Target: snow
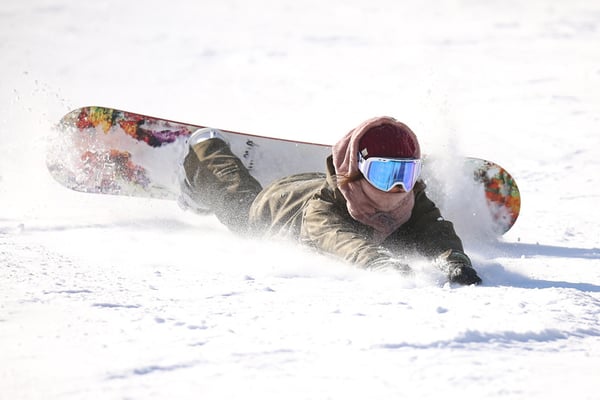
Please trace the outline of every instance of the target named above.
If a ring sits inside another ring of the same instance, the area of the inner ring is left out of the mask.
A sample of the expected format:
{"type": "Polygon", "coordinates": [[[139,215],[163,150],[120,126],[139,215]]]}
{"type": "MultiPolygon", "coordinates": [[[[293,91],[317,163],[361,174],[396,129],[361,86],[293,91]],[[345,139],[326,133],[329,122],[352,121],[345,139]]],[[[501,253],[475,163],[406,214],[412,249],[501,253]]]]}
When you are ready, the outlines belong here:
{"type": "Polygon", "coordinates": [[[122,1],[24,0],[0,5],[1,84],[0,93],[0,399],[163,398],[355,399],[361,398],[598,399],[600,361],[600,220],[596,205],[600,198],[600,3],[592,0],[473,1],[461,0],[415,2],[342,0],[316,1],[220,0],[122,1]],[[362,272],[292,244],[237,238],[211,217],[186,214],[174,202],[82,194],[66,190],[52,180],[45,167],[46,140],[63,113],[83,105],[102,105],[188,122],[307,141],[332,142],[367,117],[392,114],[415,129],[427,154],[474,155],[499,162],[517,178],[523,199],[521,216],[512,230],[499,240],[480,234],[477,228],[454,220],[485,283],[480,287],[451,287],[427,264],[415,259],[416,279],[362,272]]]}

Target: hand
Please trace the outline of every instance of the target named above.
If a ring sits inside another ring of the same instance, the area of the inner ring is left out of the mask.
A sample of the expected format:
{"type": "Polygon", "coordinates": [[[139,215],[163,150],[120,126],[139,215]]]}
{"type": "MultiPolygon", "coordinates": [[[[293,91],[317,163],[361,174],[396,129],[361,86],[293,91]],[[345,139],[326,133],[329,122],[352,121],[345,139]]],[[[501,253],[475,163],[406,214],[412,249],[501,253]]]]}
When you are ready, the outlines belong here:
{"type": "Polygon", "coordinates": [[[464,285],[478,285],[482,283],[481,278],[477,274],[474,268],[467,266],[454,266],[449,272],[448,276],[450,282],[456,283],[464,285]]]}
{"type": "Polygon", "coordinates": [[[459,251],[453,250],[449,250],[441,255],[437,260],[437,264],[447,273],[450,282],[465,285],[478,285],[482,283],[482,281],[475,270],[472,266],[469,257],[465,254],[459,251]]]}

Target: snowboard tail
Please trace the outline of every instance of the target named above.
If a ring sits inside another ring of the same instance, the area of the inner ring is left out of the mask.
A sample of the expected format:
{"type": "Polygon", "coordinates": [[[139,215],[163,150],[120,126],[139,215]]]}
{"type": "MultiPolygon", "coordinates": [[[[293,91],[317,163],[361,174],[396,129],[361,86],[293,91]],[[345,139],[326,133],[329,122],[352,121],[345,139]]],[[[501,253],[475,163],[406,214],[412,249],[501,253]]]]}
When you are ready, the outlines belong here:
{"type": "MultiPolygon", "coordinates": [[[[187,138],[195,131],[203,126],[172,121],[109,108],[91,106],[74,110],[65,115],[57,125],[57,135],[51,142],[47,163],[48,168],[53,177],[66,188],[82,192],[170,199],[176,199],[178,195],[182,160],[187,152],[187,138]]],[[[325,172],[325,158],[331,154],[331,146],[327,145],[280,139],[223,130],[224,135],[234,152],[263,187],[281,177],[304,172],[325,172]]],[[[506,170],[493,162],[476,158],[465,158],[463,173],[472,186],[476,199],[462,194],[462,207],[473,207],[473,215],[480,213],[476,206],[481,204],[493,222],[495,231],[501,235],[512,227],[518,217],[520,209],[520,193],[515,180],[506,170]]],[[[428,175],[427,164],[434,165],[427,158],[424,162],[423,179],[427,182],[435,179],[435,174],[428,175]]],[[[445,203],[446,193],[437,195],[436,202],[445,203]]]]}

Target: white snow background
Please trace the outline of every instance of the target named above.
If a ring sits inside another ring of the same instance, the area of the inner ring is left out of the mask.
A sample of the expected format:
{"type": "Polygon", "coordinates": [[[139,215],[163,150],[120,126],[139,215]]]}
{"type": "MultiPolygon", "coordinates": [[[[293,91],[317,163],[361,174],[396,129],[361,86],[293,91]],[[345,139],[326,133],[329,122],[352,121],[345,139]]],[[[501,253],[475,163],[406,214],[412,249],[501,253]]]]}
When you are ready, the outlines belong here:
{"type": "Polygon", "coordinates": [[[230,399],[440,399],[600,399],[600,2],[593,0],[470,1],[323,0],[255,0],[143,1],[8,0],[0,8],[0,399],[148,399],[181,398],[230,399]],[[450,156],[472,155],[497,161],[515,175],[522,193],[522,213],[513,230],[498,240],[482,234],[479,226],[461,223],[460,213],[453,219],[485,283],[480,287],[452,287],[426,263],[415,261],[415,280],[361,271],[290,244],[237,238],[210,216],[196,216],[180,210],[175,202],[83,194],[67,190],[52,180],[45,167],[46,144],[54,125],[68,110],[87,105],[101,105],[177,120],[254,133],[310,141],[333,142],[363,120],[376,115],[392,115],[415,129],[426,153],[450,156]]]}

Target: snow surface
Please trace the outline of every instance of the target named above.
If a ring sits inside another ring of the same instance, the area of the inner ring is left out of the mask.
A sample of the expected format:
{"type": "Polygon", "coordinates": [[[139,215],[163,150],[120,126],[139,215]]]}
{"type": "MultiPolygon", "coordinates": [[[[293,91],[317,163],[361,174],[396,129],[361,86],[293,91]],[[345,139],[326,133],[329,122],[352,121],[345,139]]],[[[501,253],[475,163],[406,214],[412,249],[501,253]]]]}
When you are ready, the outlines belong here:
{"type": "Polygon", "coordinates": [[[600,178],[600,2],[593,0],[459,0],[414,2],[390,0],[280,0],[125,1],[24,0],[3,2],[0,11],[0,399],[160,399],[164,398],[253,399],[387,399],[394,398],[531,399],[600,399],[600,178]],[[162,117],[236,130],[310,141],[332,142],[361,121],[375,115],[393,115],[413,127],[429,154],[473,155],[497,161],[516,176],[523,198],[521,216],[512,230],[498,241],[480,233],[477,227],[455,222],[486,284],[481,287],[451,287],[428,265],[415,261],[415,280],[359,271],[291,244],[235,238],[213,218],[183,213],[174,202],[82,194],[66,190],[52,180],[45,168],[46,143],[54,125],[67,110],[86,105],[103,105],[162,117]]]}

